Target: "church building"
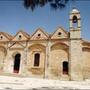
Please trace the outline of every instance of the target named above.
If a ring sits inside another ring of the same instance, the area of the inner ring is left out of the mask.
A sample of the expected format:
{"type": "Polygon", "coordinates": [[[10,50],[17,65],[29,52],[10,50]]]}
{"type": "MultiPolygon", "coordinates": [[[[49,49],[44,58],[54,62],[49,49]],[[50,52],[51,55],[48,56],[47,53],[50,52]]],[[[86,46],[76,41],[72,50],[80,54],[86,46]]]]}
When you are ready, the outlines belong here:
{"type": "Polygon", "coordinates": [[[51,34],[46,33],[43,29],[39,28],[35,31],[33,35],[30,35],[25,32],[20,30],[14,37],[6,32],[0,32],[0,75],[17,76],[39,78],[53,79],[64,80],[74,80],[78,81],[81,80],[90,79],[90,42],[84,40],[81,36],[82,29],[81,28],[81,19],[80,12],[76,9],[74,7],[70,13],[70,17],[69,21],[70,25],[69,27],[69,31],[64,31],[66,30],[62,27],[58,27],[56,31],[51,34]]]}

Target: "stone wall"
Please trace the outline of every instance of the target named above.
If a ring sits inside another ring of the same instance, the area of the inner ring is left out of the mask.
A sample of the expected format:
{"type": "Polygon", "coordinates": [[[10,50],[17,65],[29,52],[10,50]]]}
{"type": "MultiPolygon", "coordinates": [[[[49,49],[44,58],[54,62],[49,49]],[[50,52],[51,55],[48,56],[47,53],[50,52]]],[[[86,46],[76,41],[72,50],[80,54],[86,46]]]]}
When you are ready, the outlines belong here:
{"type": "Polygon", "coordinates": [[[82,49],[83,51],[83,64],[82,62],[83,68],[83,75],[84,79],[90,79],[90,49],[88,48],[84,48],[82,49]]]}

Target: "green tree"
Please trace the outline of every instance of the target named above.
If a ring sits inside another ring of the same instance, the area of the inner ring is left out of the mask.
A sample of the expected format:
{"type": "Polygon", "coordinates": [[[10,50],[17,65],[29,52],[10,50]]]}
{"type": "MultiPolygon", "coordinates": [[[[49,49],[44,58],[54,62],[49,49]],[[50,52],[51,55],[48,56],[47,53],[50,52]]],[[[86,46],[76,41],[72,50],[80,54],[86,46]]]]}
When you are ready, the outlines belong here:
{"type": "Polygon", "coordinates": [[[29,8],[33,11],[37,6],[42,7],[46,5],[47,4],[49,4],[51,8],[52,7],[54,9],[62,9],[66,6],[69,1],[73,1],[74,2],[76,0],[24,0],[24,4],[25,8],[29,9],[29,8]]]}

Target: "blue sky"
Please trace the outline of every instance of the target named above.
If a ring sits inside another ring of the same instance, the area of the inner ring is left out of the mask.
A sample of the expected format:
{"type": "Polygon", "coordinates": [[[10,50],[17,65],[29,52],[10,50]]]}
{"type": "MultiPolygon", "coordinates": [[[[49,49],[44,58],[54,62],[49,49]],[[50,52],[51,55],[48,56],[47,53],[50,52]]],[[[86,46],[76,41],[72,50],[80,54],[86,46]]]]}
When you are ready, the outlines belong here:
{"type": "MultiPolygon", "coordinates": [[[[31,12],[30,8],[29,10],[28,10],[24,8],[23,3],[21,0],[20,1],[18,0],[14,1],[16,0],[0,0],[0,31],[4,31],[9,33],[13,35],[15,35],[18,31],[22,29],[23,30],[31,35],[33,34],[36,29],[40,27],[44,29],[45,31],[49,33],[53,33],[59,26],[61,26],[67,31],[69,31],[69,12],[71,11],[72,7],[72,3],[68,3],[67,7],[65,9],[61,10],[55,10],[57,11],[52,10],[48,5],[44,6],[46,7],[40,8],[39,7],[34,10],[34,12],[31,12]]],[[[88,0],[78,0],[75,5],[80,12],[81,13],[82,27],[82,38],[85,38],[86,40],[90,40],[90,1],[88,0]]]]}

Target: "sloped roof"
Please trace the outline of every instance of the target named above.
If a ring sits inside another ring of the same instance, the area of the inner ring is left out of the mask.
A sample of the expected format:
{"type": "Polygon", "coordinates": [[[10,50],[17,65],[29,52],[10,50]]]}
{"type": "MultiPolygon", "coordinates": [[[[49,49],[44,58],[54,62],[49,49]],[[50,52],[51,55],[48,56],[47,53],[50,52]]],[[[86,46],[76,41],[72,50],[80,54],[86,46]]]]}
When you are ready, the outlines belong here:
{"type": "Polygon", "coordinates": [[[82,45],[85,45],[90,46],[90,42],[86,40],[82,40],[82,45]]]}
{"type": "Polygon", "coordinates": [[[16,44],[18,44],[22,46],[23,48],[24,46],[19,42],[14,42],[13,44],[8,47],[10,48],[16,44]]]}
{"type": "Polygon", "coordinates": [[[23,34],[24,35],[28,38],[30,38],[30,35],[27,33],[23,31],[21,31],[23,34]]]}
{"type": "Polygon", "coordinates": [[[22,30],[19,30],[13,38],[14,39],[18,34],[19,33],[21,32],[28,40],[30,37],[30,35],[22,30]]]}
{"type": "Polygon", "coordinates": [[[0,32],[0,34],[4,34],[3,35],[10,40],[14,37],[6,32],[0,32]]]}
{"type": "Polygon", "coordinates": [[[50,39],[60,28],[68,37],[68,31],[67,31],[62,27],[58,27],[51,35],[50,33],[50,39]]]}
{"type": "Polygon", "coordinates": [[[32,35],[31,37],[33,37],[35,33],[39,31],[40,30],[43,34],[44,32],[44,35],[48,38],[49,38],[49,34],[42,29],[43,28],[40,28],[36,29],[36,30],[32,35]]]}
{"type": "Polygon", "coordinates": [[[26,38],[30,38],[30,35],[22,30],[21,30],[19,31],[18,31],[17,35],[20,31],[26,38]]]}

